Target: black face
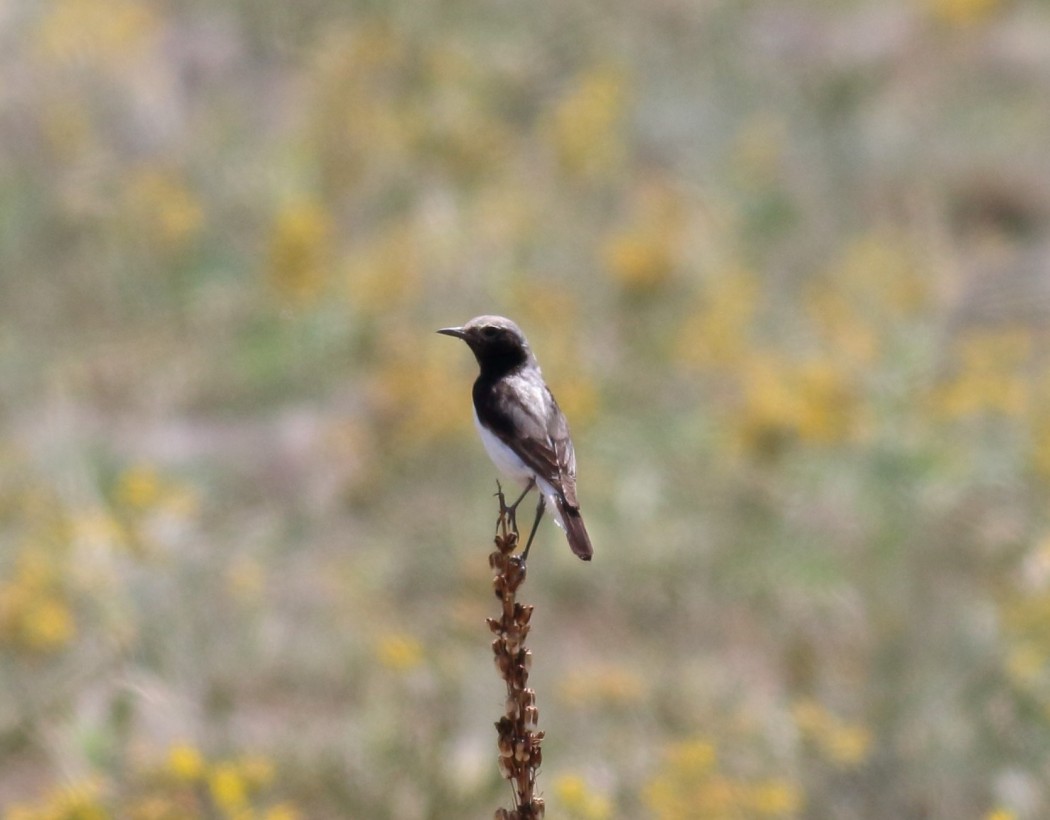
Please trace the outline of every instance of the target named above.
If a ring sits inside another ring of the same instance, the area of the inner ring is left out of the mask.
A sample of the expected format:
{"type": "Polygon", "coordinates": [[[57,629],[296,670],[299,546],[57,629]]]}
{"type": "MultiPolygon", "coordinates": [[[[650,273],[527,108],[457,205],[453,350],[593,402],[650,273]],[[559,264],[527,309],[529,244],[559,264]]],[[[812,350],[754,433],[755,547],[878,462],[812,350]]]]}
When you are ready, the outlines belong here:
{"type": "Polygon", "coordinates": [[[528,358],[528,351],[523,338],[511,328],[494,325],[482,325],[467,329],[465,340],[471,348],[478,362],[483,376],[490,377],[497,377],[525,363],[528,358]]]}
{"type": "Polygon", "coordinates": [[[479,317],[459,328],[445,328],[437,332],[463,339],[472,350],[480,366],[483,377],[497,377],[527,362],[530,356],[529,349],[524,337],[513,323],[501,317],[479,317]]]}

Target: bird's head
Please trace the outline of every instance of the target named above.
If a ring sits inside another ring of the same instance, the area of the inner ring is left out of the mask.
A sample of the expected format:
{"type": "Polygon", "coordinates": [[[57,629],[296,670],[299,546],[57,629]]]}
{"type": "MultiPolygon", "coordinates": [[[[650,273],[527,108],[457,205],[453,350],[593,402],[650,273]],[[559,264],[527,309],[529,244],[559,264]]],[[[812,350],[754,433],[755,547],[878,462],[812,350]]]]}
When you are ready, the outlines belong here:
{"type": "Polygon", "coordinates": [[[436,332],[463,339],[471,349],[483,371],[487,369],[507,370],[531,360],[532,353],[524,334],[512,320],[500,316],[484,315],[472,319],[463,326],[444,328],[436,332]]]}

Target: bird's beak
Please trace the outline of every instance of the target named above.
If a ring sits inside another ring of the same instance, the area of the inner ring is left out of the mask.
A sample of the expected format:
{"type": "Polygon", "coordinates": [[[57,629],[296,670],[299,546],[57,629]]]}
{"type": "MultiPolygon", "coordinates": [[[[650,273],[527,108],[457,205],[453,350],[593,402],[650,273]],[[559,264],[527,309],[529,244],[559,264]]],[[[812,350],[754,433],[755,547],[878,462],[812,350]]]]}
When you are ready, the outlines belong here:
{"type": "Polygon", "coordinates": [[[450,327],[437,330],[437,333],[456,337],[462,339],[466,339],[466,333],[462,327],[450,327]]]}

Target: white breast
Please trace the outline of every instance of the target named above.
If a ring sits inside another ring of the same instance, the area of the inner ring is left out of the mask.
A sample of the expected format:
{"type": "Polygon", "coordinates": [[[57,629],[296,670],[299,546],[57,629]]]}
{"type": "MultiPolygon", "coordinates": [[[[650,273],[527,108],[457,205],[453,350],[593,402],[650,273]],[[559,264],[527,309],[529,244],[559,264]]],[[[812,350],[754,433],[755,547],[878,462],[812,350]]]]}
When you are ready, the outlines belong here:
{"type": "Polygon", "coordinates": [[[514,451],[505,444],[494,434],[481,425],[475,409],[473,416],[475,425],[484,446],[491,460],[501,472],[523,484],[533,477],[533,473],[514,451]]]}
{"type": "Polygon", "coordinates": [[[515,452],[481,424],[474,409],[473,416],[475,425],[484,446],[491,460],[500,471],[523,485],[531,478],[535,478],[540,490],[549,501],[547,508],[560,528],[565,528],[555,502],[557,494],[552,486],[545,480],[537,476],[520,458],[515,452]]]}

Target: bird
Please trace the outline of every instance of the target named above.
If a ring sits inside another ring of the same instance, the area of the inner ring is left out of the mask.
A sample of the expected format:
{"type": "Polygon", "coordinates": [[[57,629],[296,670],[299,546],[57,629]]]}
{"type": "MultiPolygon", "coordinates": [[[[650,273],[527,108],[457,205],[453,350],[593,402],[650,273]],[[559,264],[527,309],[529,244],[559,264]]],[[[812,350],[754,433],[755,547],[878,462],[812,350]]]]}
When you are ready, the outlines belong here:
{"type": "Polygon", "coordinates": [[[526,337],[516,323],[502,316],[481,315],[461,326],[438,329],[438,333],[462,339],[475,355],[480,371],[472,390],[474,423],[487,453],[499,471],[524,485],[524,491],[509,508],[514,524],[516,508],[532,489],[539,488],[539,498],[534,521],[522,558],[526,559],[544,511],[549,506],[558,525],[564,530],[572,552],[583,560],[590,561],[594,551],[581,514],[576,489],[576,459],[567,421],[546,383],[526,337]]]}

